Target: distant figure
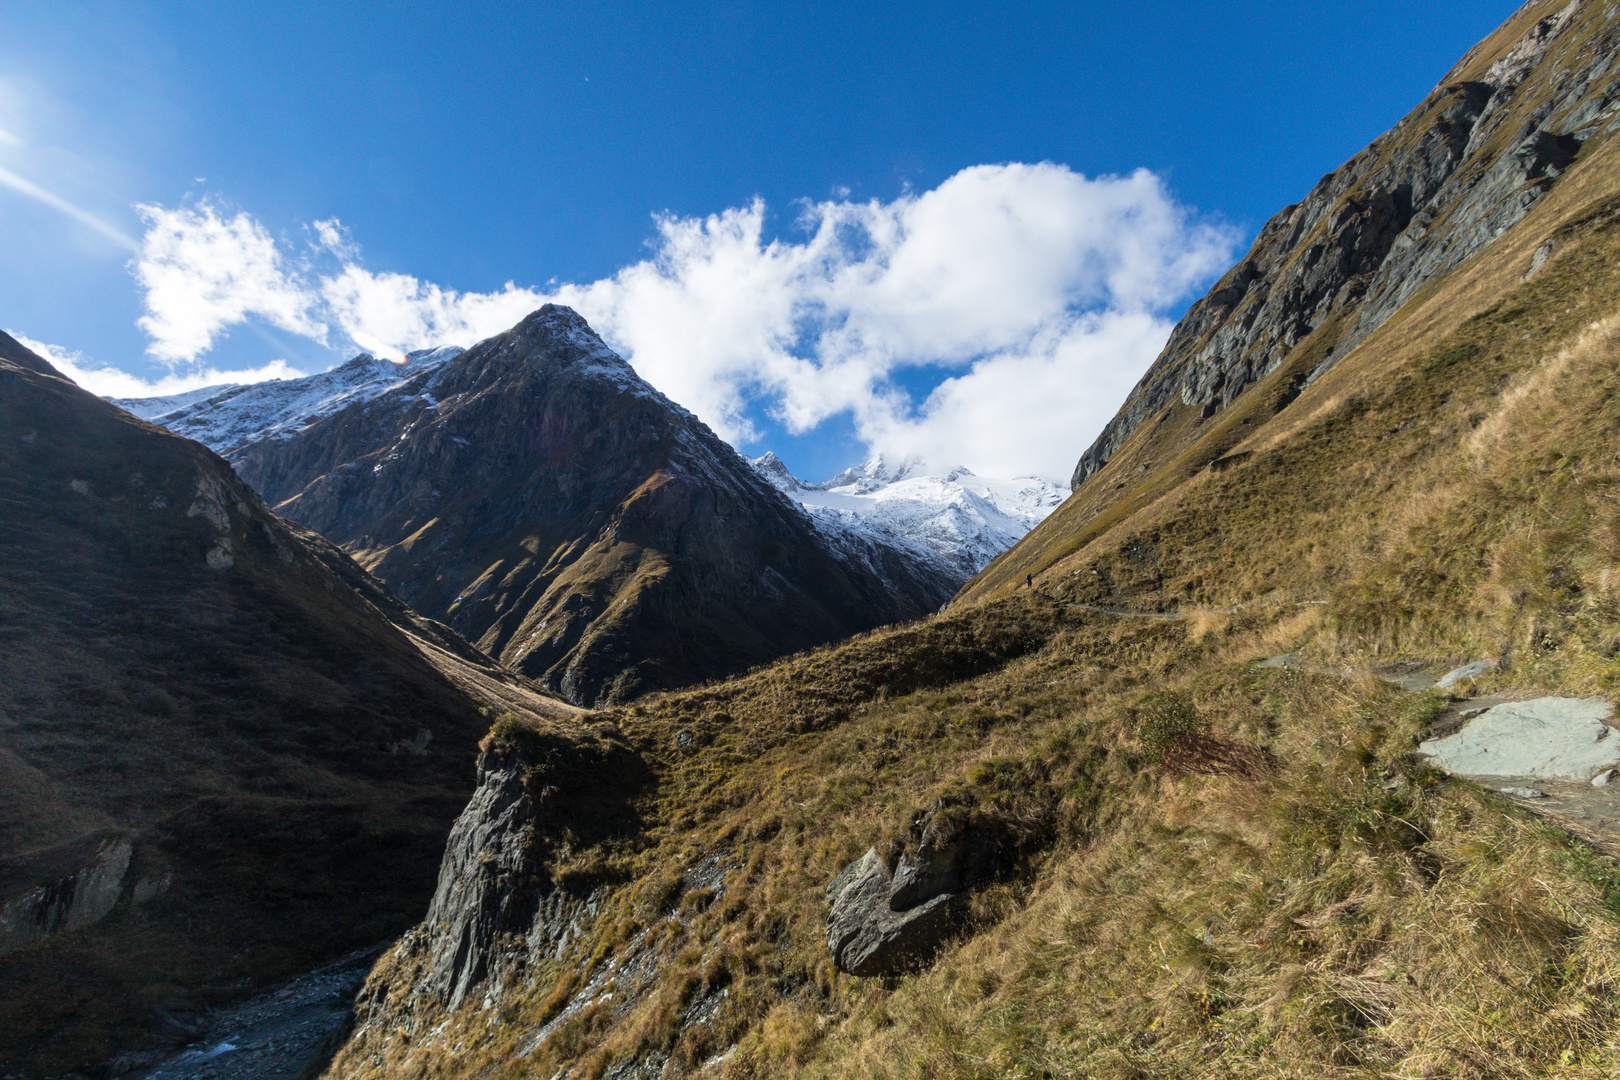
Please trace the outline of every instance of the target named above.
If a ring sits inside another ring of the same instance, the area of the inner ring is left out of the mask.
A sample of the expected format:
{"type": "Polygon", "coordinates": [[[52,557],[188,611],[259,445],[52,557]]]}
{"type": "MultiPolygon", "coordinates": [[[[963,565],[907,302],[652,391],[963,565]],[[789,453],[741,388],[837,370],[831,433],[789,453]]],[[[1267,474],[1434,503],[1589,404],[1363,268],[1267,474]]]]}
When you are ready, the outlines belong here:
{"type": "Polygon", "coordinates": [[[1026,572],[1026,586],[1032,588],[1033,583],[1032,580],[1032,575],[1026,572]]]}

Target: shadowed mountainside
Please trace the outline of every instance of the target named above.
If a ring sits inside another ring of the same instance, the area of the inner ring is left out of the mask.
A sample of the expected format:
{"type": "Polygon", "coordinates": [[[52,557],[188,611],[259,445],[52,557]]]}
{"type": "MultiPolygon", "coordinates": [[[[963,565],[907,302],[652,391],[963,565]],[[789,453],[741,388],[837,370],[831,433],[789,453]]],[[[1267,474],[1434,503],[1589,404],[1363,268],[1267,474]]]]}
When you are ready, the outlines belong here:
{"type": "Polygon", "coordinates": [[[646,384],[573,311],[548,304],[515,327],[393,390],[314,422],[291,437],[261,440],[232,455],[237,471],[279,510],[342,546],[414,608],[446,622],[485,651],[577,703],[624,700],[644,691],[703,681],[876,626],[925,615],[947,600],[956,583],[933,565],[847,530],[822,530],[708,428],[646,384]]]}
{"type": "Polygon", "coordinates": [[[442,627],[413,615],[328,542],[279,518],[214,454],[82,391],[12,339],[0,334],[0,987],[0,1072],[61,1073],[119,1052],[158,1049],[190,1037],[201,1009],[396,934],[424,911],[449,825],[470,791],[475,744],[494,710],[565,718],[577,710],[544,697],[442,627]]]}

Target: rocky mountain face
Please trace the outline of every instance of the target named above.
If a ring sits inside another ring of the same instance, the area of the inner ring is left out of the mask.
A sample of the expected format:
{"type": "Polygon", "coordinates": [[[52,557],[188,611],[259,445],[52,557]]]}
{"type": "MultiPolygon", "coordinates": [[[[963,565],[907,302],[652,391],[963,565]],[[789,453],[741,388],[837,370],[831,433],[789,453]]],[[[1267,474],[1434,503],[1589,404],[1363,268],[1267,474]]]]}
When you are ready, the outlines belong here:
{"type": "Polygon", "coordinates": [[[1046,517],[1068,494],[1057,485],[1036,476],[1006,480],[981,478],[962,466],[934,476],[918,461],[905,460],[893,465],[881,454],[820,484],[798,480],[772,452],[752,462],[762,475],[805,510],[835,544],[848,532],[894,546],[909,545],[918,549],[918,558],[938,562],[941,575],[964,583],[1046,517]]]}
{"type": "Polygon", "coordinates": [[[476,743],[495,711],[566,717],[578,711],[541,695],[442,627],[412,614],[329,542],[277,516],[214,454],[82,391],[17,342],[0,334],[0,986],[0,1074],[56,1075],[126,1052],[124,1067],[195,1036],[205,1008],[396,934],[421,916],[451,822],[470,791],[476,743]]]}
{"type": "Polygon", "coordinates": [[[355,403],[373,398],[402,382],[434,370],[464,351],[454,345],[411,352],[399,363],[362,354],[328,372],[290,380],[270,381],[248,385],[228,384],[162,397],[110,400],[134,414],[201,443],[227,458],[249,443],[264,439],[289,438],[305,425],[355,403]]]}
{"type": "Polygon", "coordinates": [[[450,624],[479,647],[574,702],[621,700],[647,690],[696,682],[887,623],[923,615],[947,601],[959,582],[906,547],[847,532],[835,543],[710,429],[647,385],[570,310],[548,304],[514,328],[383,392],[304,425],[292,437],[260,439],[229,455],[236,469],[280,511],[339,544],[416,610],[450,624]]]}
{"type": "Polygon", "coordinates": [[[1295,377],[1292,394],[1315,379],[1390,318],[1428,283],[1481,251],[1524,217],[1578,159],[1589,140],[1620,130],[1620,26],[1613,7],[1594,0],[1533,0],[1455,66],[1421,105],[1349,162],[1323,178],[1302,202],[1285,208],[1265,225],[1247,256],[1187,311],[1160,355],[1116,415],[1081,457],[1071,480],[1076,488],[1108,462],[1143,424],[1179,407],[1208,420],[1250,386],[1282,366],[1305,338],[1319,331],[1319,354],[1295,377]]]}

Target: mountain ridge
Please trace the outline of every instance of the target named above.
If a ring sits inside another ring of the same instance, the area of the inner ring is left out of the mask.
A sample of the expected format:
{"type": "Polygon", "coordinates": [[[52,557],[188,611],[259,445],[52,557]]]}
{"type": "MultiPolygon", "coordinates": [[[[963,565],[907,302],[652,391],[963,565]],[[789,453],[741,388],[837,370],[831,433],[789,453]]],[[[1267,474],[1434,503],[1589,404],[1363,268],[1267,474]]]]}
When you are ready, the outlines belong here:
{"type": "Polygon", "coordinates": [[[588,703],[709,678],[881,624],[921,616],[947,600],[961,578],[943,579],[934,565],[917,565],[912,551],[850,533],[831,544],[803,513],[695,417],[649,386],[572,311],[549,304],[508,330],[433,368],[306,425],[291,437],[257,440],[232,454],[232,464],[281,511],[339,543],[412,606],[451,625],[485,650],[575,702],[588,703]]]}
{"type": "Polygon", "coordinates": [[[1070,484],[1075,489],[1100,470],[1145,422],[1168,409],[1198,410],[1198,420],[1208,421],[1257,381],[1277,370],[1305,338],[1317,330],[1333,337],[1317,361],[1297,376],[1293,392],[1316,379],[1438,275],[1459,265],[1523,218],[1577,157],[1584,141],[1620,129],[1620,90],[1609,77],[1614,50],[1594,23],[1571,23],[1582,0],[1556,5],[1544,1],[1525,4],[1488,42],[1510,35],[1515,44],[1492,62],[1483,50],[1461,60],[1423,103],[1340,168],[1328,174],[1299,202],[1282,210],[1263,226],[1249,253],[1190,308],[1149,370],[1078,462],[1070,484]],[[1549,54],[1568,62],[1548,73],[1549,54]]]}

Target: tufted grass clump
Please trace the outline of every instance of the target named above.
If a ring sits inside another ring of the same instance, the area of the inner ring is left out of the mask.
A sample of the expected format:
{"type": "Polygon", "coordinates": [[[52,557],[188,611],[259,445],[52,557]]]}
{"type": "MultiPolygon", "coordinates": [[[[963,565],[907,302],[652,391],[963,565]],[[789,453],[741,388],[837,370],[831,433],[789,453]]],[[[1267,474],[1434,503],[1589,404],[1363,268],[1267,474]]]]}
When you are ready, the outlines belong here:
{"type": "Polygon", "coordinates": [[[1170,689],[1147,694],[1135,708],[1134,735],[1141,746],[1145,757],[1150,763],[1159,763],[1179,740],[1198,731],[1205,726],[1196,706],[1182,693],[1170,689]]]}

